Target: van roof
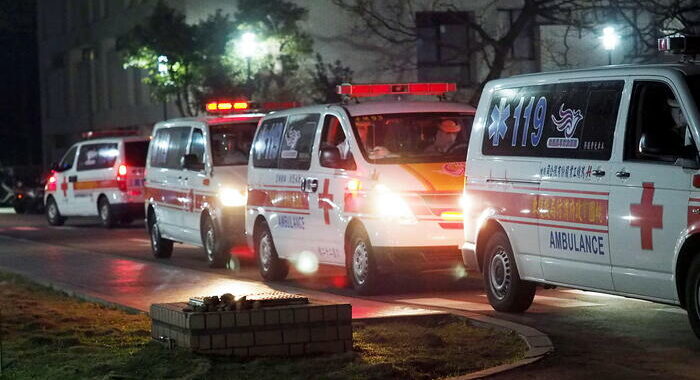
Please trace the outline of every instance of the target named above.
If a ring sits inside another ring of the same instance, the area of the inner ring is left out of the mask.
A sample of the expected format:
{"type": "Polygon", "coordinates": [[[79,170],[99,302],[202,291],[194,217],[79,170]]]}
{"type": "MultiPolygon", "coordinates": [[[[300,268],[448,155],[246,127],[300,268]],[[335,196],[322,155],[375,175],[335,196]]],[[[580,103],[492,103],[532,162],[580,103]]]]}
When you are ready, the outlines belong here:
{"type": "Polygon", "coordinates": [[[121,141],[125,142],[148,141],[150,137],[142,136],[117,136],[115,137],[105,137],[90,139],[81,140],[80,142],[81,144],[88,143],[112,143],[121,141]]]}
{"type": "Polygon", "coordinates": [[[285,116],[302,113],[319,113],[332,106],[337,106],[345,108],[350,116],[359,116],[381,114],[428,112],[457,112],[462,113],[475,114],[476,108],[470,105],[462,103],[431,101],[381,101],[377,102],[370,102],[347,104],[343,105],[338,103],[315,105],[289,109],[270,113],[267,117],[271,118],[277,116],[285,116]]]}
{"type": "MultiPolygon", "coordinates": [[[[509,77],[515,79],[519,79],[537,77],[545,77],[559,80],[564,79],[569,79],[584,78],[594,76],[621,76],[633,74],[638,75],[653,75],[666,74],[670,72],[678,72],[684,75],[695,75],[700,74],[700,65],[689,63],[671,63],[669,64],[625,64],[566,70],[536,73],[522,74],[509,77]]],[[[502,80],[496,80],[497,83],[502,80]]]]}
{"type": "Polygon", "coordinates": [[[205,115],[194,117],[188,117],[168,119],[168,120],[158,122],[155,126],[162,127],[166,126],[170,123],[189,122],[200,122],[212,125],[218,124],[237,123],[244,123],[258,120],[266,115],[266,113],[240,113],[242,114],[205,115]]]}

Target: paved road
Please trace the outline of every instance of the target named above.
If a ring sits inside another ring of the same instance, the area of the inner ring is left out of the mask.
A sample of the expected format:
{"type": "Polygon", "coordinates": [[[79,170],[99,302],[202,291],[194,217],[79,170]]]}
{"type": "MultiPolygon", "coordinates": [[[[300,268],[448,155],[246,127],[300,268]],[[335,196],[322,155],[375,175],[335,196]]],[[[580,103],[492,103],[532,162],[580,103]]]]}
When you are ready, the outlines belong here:
{"type": "Polygon", "coordinates": [[[344,287],[345,280],[340,271],[323,267],[318,275],[311,277],[293,273],[287,281],[267,285],[261,283],[255,265],[245,257],[232,263],[233,269],[208,269],[201,249],[177,245],[172,259],[163,261],[151,258],[147,238],[142,225],[136,224],[128,228],[102,230],[94,220],[70,220],[64,227],[48,228],[41,216],[19,216],[0,212],[0,267],[27,272],[33,271],[77,281],[81,278],[91,278],[94,282],[85,284],[86,289],[99,287],[94,278],[123,282],[122,295],[134,290],[133,283],[168,278],[169,287],[154,283],[147,287],[151,295],[132,294],[135,306],[148,304],[153,300],[181,298],[193,289],[202,293],[220,286],[237,286],[254,289],[302,290],[312,297],[354,302],[356,313],[371,313],[380,304],[386,313],[421,313],[422,308],[471,311],[532,326],[550,335],[557,351],[538,363],[495,377],[501,379],[540,378],[544,379],[577,378],[700,378],[700,343],[691,332],[684,311],[668,306],[600,294],[567,289],[539,290],[533,306],[526,314],[514,315],[495,312],[488,306],[479,277],[464,278],[451,271],[425,274],[406,274],[390,280],[383,296],[360,298],[344,287]],[[67,262],[76,267],[76,273],[52,272],[52,263],[67,262]],[[185,268],[186,278],[169,278],[174,268],[185,268]],[[40,269],[31,258],[43,254],[47,256],[40,269]],[[97,272],[90,276],[80,276],[91,271],[97,272]],[[83,256],[71,254],[79,251],[83,256]]]}

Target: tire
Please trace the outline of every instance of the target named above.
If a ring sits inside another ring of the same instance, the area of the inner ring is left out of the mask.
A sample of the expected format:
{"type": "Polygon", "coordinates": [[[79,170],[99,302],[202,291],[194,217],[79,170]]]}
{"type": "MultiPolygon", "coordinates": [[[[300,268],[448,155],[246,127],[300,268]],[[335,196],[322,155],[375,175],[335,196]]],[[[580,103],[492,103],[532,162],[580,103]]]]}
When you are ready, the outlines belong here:
{"type": "Polygon", "coordinates": [[[685,303],[690,325],[697,338],[700,339],[700,262],[700,255],[698,255],[691,262],[685,284],[685,303]]]}
{"type": "Polygon", "coordinates": [[[510,243],[505,233],[500,231],[493,234],[489,239],[486,245],[483,279],[485,288],[489,302],[496,311],[518,313],[528,309],[532,303],[536,292],[536,284],[531,282],[521,280],[519,274],[510,243]]]}
{"type": "Polygon", "coordinates": [[[170,258],[172,254],[173,248],[173,241],[168,239],[162,238],[159,229],[156,218],[154,213],[150,213],[148,220],[148,230],[150,237],[152,252],[153,256],[159,259],[170,258]]]}
{"type": "Polygon", "coordinates": [[[106,197],[101,196],[98,201],[98,212],[101,223],[103,227],[109,229],[113,228],[116,224],[116,219],[111,206],[108,201],[106,197]]]}
{"type": "Polygon", "coordinates": [[[214,224],[210,217],[206,216],[202,225],[202,242],[209,265],[212,268],[224,268],[230,259],[230,247],[224,243],[217,232],[214,224]]]}
{"type": "Polygon", "coordinates": [[[283,280],[287,277],[289,270],[289,265],[287,261],[279,258],[274,243],[270,230],[266,222],[262,222],[256,230],[255,239],[255,252],[259,267],[260,273],[263,279],[267,281],[278,281],[283,280]]]}
{"type": "Polygon", "coordinates": [[[46,204],[45,213],[47,218],[48,224],[52,226],[60,226],[64,224],[67,219],[61,215],[58,207],[53,197],[48,197],[46,204]]]}
{"type": "Polygon", "coordinates": [[[346,265],[349,277],[356,292],[361,295],[372,295],[378,293],[379,275],[373,250],[369,239],[365,231],[359,228],[355,228],[350,236],[349,244],[347,254],[347,260],[346,265]]]}

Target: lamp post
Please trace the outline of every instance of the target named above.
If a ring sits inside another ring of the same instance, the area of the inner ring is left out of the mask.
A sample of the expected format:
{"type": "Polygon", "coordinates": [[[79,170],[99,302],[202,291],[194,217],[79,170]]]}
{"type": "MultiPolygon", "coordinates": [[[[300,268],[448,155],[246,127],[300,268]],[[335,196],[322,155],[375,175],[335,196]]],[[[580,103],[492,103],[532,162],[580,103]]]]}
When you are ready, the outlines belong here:
{"type": "Polygon", "coordinates": [[[612,53],[614,49],[615,49],[619,42],[619,36],[613,27],[605,27],[603,30],[603,34],[601,38],[603,44],[603,48],[608,52],[608,65],[612,65],[612,53]]]}
{"type": "MultiPolygon", "coordinates": [[[[159,75],[164,76],[168,75],[169,70],[168,65],[168,59],[165,55],[160,55],[158,58],[158,64],[157,68],[159,75]]],[[[162,105],[163,113],[163,120],[167,120],[167,94],[166,97],[163,101],[162,105]]]]}
{"type": "Polygon", "coordinates": [[[241,57],[245,58],[246,61],[247,71],[246,81],[247,87],[250,87],[251,77],[251,59],[257,52],[259,45],[257,41],[257,37],[254,33],[250,32],[245,32],[241,37],[237,45],[237,50],[241,57]]]}

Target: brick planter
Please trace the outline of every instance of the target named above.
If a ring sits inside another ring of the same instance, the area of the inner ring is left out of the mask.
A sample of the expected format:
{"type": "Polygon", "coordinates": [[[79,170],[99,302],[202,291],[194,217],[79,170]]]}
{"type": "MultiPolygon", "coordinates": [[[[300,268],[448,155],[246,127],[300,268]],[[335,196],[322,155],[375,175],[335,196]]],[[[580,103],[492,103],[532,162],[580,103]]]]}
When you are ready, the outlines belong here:
{"type": "Polygon", "coordinates": [[[187,303],[151,304],[150,313],[152,321],[152,338],[160,340],[166,340],[180,347],[203,353],[242,356],[292,356],[309,354],[340,353],[352,350],[351,304],[312,304],[268,307],[252,310],[204,312],[182,312],[187,303]]]}

